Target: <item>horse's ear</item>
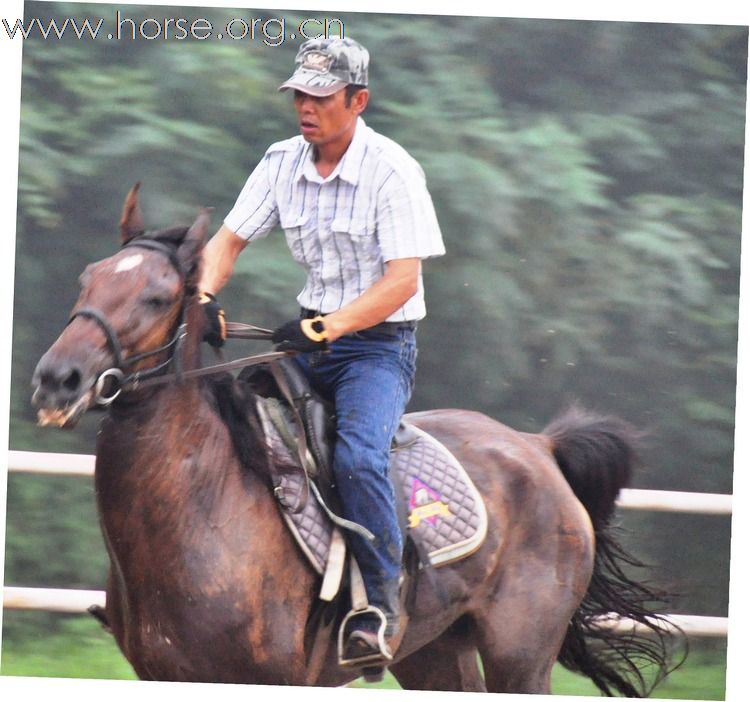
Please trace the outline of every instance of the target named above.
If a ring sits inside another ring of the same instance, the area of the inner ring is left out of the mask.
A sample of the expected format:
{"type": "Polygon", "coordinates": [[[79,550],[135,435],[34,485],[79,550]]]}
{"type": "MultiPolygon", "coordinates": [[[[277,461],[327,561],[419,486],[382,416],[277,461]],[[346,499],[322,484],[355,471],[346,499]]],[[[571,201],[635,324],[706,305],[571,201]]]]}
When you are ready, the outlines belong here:
{"type": "Polygon", "coordinates": [[[213,208],[203,208],[189,229],[178,249],[178,256],[185,270],[189,271],[189,275],[193,274],[197,271],[201,253],[206,241],[210,224],[210,216],[213,208]]]}
{"type": "Polygon", "coordinates": [[[143,215],[138,200],[138,191],[140,187],[140,182],[137,182],[131,189],[126,197],[124,202],[122,215],[119,223],[121,244],[125,244],[137,235],[143,233],[144,229],[144,224],[143,215]]]}

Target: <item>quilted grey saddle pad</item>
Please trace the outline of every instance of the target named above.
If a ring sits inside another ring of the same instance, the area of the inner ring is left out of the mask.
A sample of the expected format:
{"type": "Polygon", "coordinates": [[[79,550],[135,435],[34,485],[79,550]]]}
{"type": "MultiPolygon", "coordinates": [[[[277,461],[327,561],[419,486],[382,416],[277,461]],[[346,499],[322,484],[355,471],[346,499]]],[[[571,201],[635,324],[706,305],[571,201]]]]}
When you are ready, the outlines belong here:
{"type": "MultiPolygon", "coordinates": [[[[484,502],[465,470],[448,449],[432,436],[414,426],[408,426],[411,437],[409,442],[392,451],[390,471],[396,490],[397,499],[401,499],[406,507],[410,536],[419,543],[433,566],[441,566],[468,556],[481,546],[487,531],[487,516],[484,502]]],[[[275,493],[282,507],[282,514],[301,549],[315,570],[323,576],[330,565],[332,543],[341,543],[335,516],[329,513],[313,486],[301,511],[296,508],[302,501],[302,496],[309,490],[301,471],[293,469],[300,463],[298,448],[290,434],[290,427],[277,400],[258,397],[256,403],[270,456],[276,465],[292,469],[277,472],[275,493]]],[[[308,457],[308,473],[313,459],[308,457]]]]}

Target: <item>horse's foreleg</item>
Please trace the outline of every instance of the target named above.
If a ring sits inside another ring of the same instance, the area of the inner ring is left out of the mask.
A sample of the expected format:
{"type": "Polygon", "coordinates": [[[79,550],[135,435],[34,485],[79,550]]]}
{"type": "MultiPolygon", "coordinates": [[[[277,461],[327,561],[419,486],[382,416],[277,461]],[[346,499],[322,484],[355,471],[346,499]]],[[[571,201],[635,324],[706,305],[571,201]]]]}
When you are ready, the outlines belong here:
{"type": "Polygon", "coordinates": [[[479,667],[477,650],[466,630],[450,629],[435,640],[390,667],[391,671],[403,689],[443,691],[487,692],[479,667]]]}

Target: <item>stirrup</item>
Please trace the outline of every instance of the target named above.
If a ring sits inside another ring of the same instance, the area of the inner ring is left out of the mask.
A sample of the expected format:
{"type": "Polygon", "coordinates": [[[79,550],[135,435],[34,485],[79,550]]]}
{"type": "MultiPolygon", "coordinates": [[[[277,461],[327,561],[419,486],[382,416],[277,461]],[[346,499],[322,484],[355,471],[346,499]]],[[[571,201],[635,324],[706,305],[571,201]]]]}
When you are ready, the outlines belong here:
{"type": "Polygon", "coordinates": [[[385,638],[385,634],[387,623],[385,615],[379,608],[369,605],[365,609],[353,609],[344,617],[339,628],[338,641],[338,653],[339,665],[344,668],[359,667],[367,668],[366,673],[374,678],[377,671],[382,676],[382,666],[392,661],[393,656],[388,647],[385,638]],[[345,644],[344,636],[347,623],[353,618],[367,613],[376,614],[380,621],[377,633],[377,645],[379,650],[369,655],[356,658],[344,658],[344,651],[345,644]]]}

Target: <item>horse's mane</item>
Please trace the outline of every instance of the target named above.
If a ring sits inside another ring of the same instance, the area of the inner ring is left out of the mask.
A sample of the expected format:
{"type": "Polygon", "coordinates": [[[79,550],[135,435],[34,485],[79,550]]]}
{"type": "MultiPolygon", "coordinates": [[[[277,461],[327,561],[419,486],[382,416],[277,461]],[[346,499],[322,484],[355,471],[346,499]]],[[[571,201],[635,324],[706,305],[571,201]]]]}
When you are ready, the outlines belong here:
{"type": "Polygon", "coordinates": [[[268,475],[268,455],[263,431],[254,401],[254,397],[247,384],[235,378],[229,373],[206,376],[204,386],[208,391],[211,402],[228,429],[235,452],[243,469],[250,470],[263,476],[268,475]]]}
{"type": "Polygon", "coordinates": [[[156,230],[146,230],[139,234],[134,238],[152,239],[177,246],[181,244],[189,230],[189,226],[179,225],[174,226],[156,230]]]}

